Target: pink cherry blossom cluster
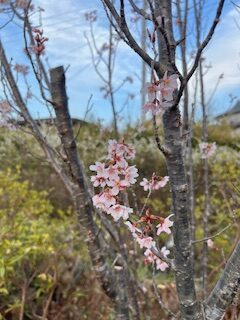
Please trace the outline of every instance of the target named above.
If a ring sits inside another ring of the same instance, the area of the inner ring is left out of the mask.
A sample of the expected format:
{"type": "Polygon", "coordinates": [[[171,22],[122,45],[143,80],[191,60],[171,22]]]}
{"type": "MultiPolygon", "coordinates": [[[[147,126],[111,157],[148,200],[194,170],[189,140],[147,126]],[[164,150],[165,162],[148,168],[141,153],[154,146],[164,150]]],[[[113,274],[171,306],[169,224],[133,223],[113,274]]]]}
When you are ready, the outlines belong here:
{"type": "MultiPolygon", "coordinates": [[[[138,222],[134,223],[127,221],[125,223],[131,232],[134,239],[140,246],[140,248],[146,248],[144,255],[146,256],[145,261],[146,264],[152,263],[153,264],[155,263],[157,270],[165,271],[169,267],[168,264],[153,253],[153,249],[157,251],[156,243],[151,236],[147,235],[153,228],[153,221],[159,221],[160,223],[156,226],[157,230],[157,235],[159,235],[163,232],[170,234],[171,232],[170,227],[172,227],[174,222],[169,219],[174,215],[171,215],[166,218],[158,217],[159,216],[150,215],[147,211],[146,215],[141,218],[138,222]],[[141,223],[145,223],[145,228],[142,230],[136,226],[141,223]]],[[[163,257],[166,258],[170,251],[163,247],[160,251],[163,257]]]]}
{"type": "Polygon", "coordinates": [[[37,29],[38,28],[33,28],[32,30],[34,34],[35,34],[34,39],[36,43],[35,45],[30,47],[30,50],[34,53],[39,56],[44,54],[45,48],[45,42],[48,41],[48,38],[44,37],[43,34],[43,30],[37,29]]]}
{"type": "MultiPolygon", "coordinates": [[[[157,270],[164,271],[169,265],[152,252],[155,250],[157,251],[157,247],[156,243],[151,235],[154,233],[158,235],[162,233],[170,234],[173,223],[170,219],[173,215],[164,218],[150,214],[148,209],[142,217],[137,217],[138,221],[134,217],[130,219],[130,215],[133,214],[133,209],[123,204],[122,201],[121,192],[135,183],[138,176],[138,171],[135,165],[131,166],[127,162],[135,157],[135,149],[123,142],[118,143],[116,140],[109,140],[108,145],[108,154],[106,162],[97,162],[89,167],[91,171],[95,171],[96,175],[90,177],[94,187],[99,188],[99,192],[92,198],[94,206],[102,210],[113,217],[114,221],[117,221],[122,218],[126,222],[124,222],[132,234],[134,240],[139,244],[140,248],[146,248],[144,255],[146,256],[145,263],[151,263],[155,264],[157,270]]],[[[144,188],[144,190],[157,190],[167,184],[168,178],[167,176],[162,178],[153,174],[151,181],[149,183],[145,177],[141,184],[144,188]]],[[[167,258],[169,251],[164,246],[161,250],[162,257],[167,258]]]]}
{"type": "Polygon", "coordinates": [[[154,172],[150,181],[145,178],[140,182],[140,185],[143,187],[144,191],[154,191],[158,190],[166,185],[169,180],[169,176],[159,177],[155,175],[155,173],[154,172]]]}
{"type": "Polygon", "coordinates": [[[199,146],[202,160],[203,159],[207,159],[214,155],[216,151],[217,147],[215,142],[213,143],[202,142],[202,143],[199,144],[199,146]]]}
{"type": "MultiPolygon", "coordinates": [[[[164,271],[169,267],[167,263],[161,259],[156,256],[150,249],[146,249],[146,250],[144,253],[145,257],[146,255],[145,262],[146,264],[150,264],[150,263],[154,264],[155,262],[156,266],[156,269],[162,271],[164,271]]],[[[170,252],[165,246],[161,248],[161,253],[166,259],[170,252]]]]}
{"type": "Polygon", "coordinates": [[[123,142],[119,143],[115,140],[109,140],[107,163],[97,162],[89,167],[91,171],[96,171],[96,175],[91,177],[94,187],[101,187],[101,191],[93,197],[93,205],[101,209],[112,216],[116,222],[121,218],[125,220],[129,219],[129,215],[133,212],[132,208],[120,204],[120,200],[119,193],[136,182],[136,178],[138,177],[138,169],[134,166],[129,166],[127,161],[135,157],[135,150],[131,147],[123,142]]]}
{"type": "Polygon", "coordinates": [[[175,74],[173,74],[169,76],[167,74],[168,72],[166,71],[163,78],[159,81],[154,79],[151,83],[147,83],[145,89],[148,97],[148,101],[147,102],[143,107],[143,111],[146,112],[152,112],[153,115],[161,114],[162,113],[168,108],[172,106],[173,99],[174,99],[173,95],[174,91],[178,88],[177,78],[179,77],[175,74]]]}

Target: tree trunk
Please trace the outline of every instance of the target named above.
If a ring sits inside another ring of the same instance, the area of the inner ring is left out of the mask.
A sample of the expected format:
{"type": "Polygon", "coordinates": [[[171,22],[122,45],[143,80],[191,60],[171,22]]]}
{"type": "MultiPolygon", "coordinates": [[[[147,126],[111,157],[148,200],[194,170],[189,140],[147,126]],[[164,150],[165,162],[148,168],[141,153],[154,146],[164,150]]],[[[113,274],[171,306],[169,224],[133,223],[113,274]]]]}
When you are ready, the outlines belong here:
{"type": "Polygon", "coordinates": [[[163,117],[165,144],[170,153],[166,158],[170,184],[172,203],[172,211],[175,216],[173,229],[175,266],[176,268],[175,275],[181,313],[184,320],[198,320],[203,319],[200,303],[198,302],[196,297],[193,273],[193,268],[191,240],[190,217],[188,207],[189,209],[188,201],[189,201],[187,180],[183,161],[182,146],[180,131],[180,112],[178,108],[166,110],[163,117]]]}

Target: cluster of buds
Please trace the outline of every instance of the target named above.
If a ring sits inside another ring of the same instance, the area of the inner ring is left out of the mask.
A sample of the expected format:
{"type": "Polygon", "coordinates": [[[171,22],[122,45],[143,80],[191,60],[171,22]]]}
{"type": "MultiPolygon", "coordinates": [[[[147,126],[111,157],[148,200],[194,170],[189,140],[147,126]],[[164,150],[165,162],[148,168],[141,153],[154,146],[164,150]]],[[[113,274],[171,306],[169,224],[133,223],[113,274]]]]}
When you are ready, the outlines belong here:
{"type": "Polygon", "coordinates": [[[18,73],[20,73],[25,76],[28,74],[29,70],[29,66],[25,65],[19,64],[16,63],[14,67],[14,70],[18,73]]]}
{"type": "Polygon", "coordinates": [[[153,115],[161,114],[162,113],[168,108],[172,106],[173,100],[174,99],[173,95],[174,91],[178,88],[178,84],[177,82],[178,76],[175,74],[168,76],[166,71],[163,78],[159,80],[157,80],[153,77],[152,83],[147,83],[145,88],[148,99],[147,103],[143,106],[143,112],[147,112],[151,111],[153,115]]]}
{"type": "Polygon", "coordinates": [[[97,19],[97,11],[95,10],[88,12],[85,13],[85,17],[86,21],[89,21],[91,23],[95,22],[97,19]]]}
{"type": "Polygon", "coordinates": [[[156,40],[156,32],[159,27],[162,27],[162,23],[164,19],[162,16],[155,17],[151,16],[149,16],[150,20],[152,20],[153,24],[154,24],[154,28],[153,32],[150,32],[148,28],[147,31],[148,37],[150,41],[154,46],[154,44],[156,40]]]}
{"type": "Polygon", "coordinates": [[[215,141],[214,143],[211,143],[203,142],[199,144],[200,152],[202,160],[203,159],[207,159],[214,155],[216,151],[216,147],[217,148],[215,141]]]}
{"type": "Polygon", "coordinates": [[[35,34],[34,39],[36,43],[36,45],[35,45],[30,48],[32,52],[39,56],[42,54],[44,54],[45,46],[45,42],[48,41],[48,38],[44,37],[43,34],[43,30],[37,29],[38,28],[33,28],[32,30],[34,34],[35,34]]]}
{"type": "MultiPolygon", "coordinates": [[[[169,267],[167,263],[154,254],[155,249],[158,252],[156,242],[151,235],[154,234],[159,235],[164,232],[170,235],[173,222],[169,219],[174,215],[171,215],[165,218],[151,214],[148,209],[143,216],[135,218],[134,217],[133,209],[125,205],[122,202],[121,192],[126,191],[127,188],[136,183],[136,179],[138,176],[138,171],[136,167],[128,165],[128,161],[135,157],[135,149],[123,142],[118,143],[116,140],[109,140],[108,145],[108,154],[106,162],[97,162],[93,165],[90,166],[90,170],[96,172],[96,175],[90,177],[94,187],[99,188],[99,192],[93,196],[93,202],[94,206],[102,210],[113,217],[114,221],[117,221],[122,218],[125,222],[124,223],[128,228],[132,234],[134,240],[139,244],[140,248],[145,248],[145,263],[150,263],[155,264],[157,270],[163,271],[169,267]]],[[[145,190],[157,190],[160,188],[165,186],[168,180],[168,177],[161,178],[153,174],[151,182],[148,185],[144,184],[145,190]]],[[[164,247],[159,251],[162,257],[167,258],[167,256],[170,252],[164,247]]],[[[144,178],[143,182],[148,180],[144,178]]]]}

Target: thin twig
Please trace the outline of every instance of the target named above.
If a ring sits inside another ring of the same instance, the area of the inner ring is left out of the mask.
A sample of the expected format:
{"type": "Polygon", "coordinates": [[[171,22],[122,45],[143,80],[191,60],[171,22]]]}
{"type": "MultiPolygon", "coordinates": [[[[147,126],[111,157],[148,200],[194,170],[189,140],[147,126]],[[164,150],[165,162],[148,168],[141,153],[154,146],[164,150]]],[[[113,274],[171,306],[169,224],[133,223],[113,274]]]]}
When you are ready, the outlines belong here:
{"type": "Polygon", "coordinates": [[[210,239],[212,239],[220,235],[225,231],[233,225],[231,224],[228,225],[220,231],[213,235],[208,237],[203,238],[198,240],[192,241],[192,245],[193,244],[204,242],[210,239]]]}

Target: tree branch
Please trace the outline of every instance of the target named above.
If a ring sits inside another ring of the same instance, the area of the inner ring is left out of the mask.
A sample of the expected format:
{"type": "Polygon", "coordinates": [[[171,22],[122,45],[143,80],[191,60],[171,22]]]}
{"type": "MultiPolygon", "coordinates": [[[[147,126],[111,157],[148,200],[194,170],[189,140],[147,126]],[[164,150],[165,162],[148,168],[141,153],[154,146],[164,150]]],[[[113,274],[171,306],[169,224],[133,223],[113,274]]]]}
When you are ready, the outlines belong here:
{"type": "Polygon", "coordinates": [[[218,320],[222,319],[225,313],[226,309],[231,303],[233,301],[234,297],[239,289],[240,285],[240,241],[239,240],[231,256],[228,261],[224,270],[220,278],[211,293],[207,300],[205,309],[206,313],[207,320],[218,320]]]}

